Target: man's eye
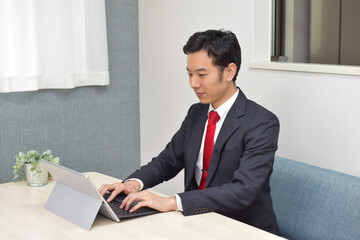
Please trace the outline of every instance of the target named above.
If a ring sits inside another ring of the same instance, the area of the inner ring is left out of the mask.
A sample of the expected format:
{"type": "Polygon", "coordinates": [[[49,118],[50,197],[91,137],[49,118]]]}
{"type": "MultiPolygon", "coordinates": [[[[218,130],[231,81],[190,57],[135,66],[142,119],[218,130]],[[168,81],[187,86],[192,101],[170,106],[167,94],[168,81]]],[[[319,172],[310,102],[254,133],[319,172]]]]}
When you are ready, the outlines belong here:
{"type": "Polygon", "coordinates": [[[202,77],[206,76],[206,74],[199,74],[200,77],[202,77]]]}

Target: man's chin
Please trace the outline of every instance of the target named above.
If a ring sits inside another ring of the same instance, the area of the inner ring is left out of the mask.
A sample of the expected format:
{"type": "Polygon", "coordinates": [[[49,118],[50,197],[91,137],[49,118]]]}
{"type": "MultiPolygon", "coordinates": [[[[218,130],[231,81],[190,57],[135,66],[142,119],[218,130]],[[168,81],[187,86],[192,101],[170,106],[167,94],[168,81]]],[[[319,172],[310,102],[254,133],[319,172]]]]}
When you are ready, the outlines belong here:
{"type": "Polygon", "coordinates": [[[203,99],[199,99],[200,103],[205,104],[210,104],[210,101],[203,99]]]}

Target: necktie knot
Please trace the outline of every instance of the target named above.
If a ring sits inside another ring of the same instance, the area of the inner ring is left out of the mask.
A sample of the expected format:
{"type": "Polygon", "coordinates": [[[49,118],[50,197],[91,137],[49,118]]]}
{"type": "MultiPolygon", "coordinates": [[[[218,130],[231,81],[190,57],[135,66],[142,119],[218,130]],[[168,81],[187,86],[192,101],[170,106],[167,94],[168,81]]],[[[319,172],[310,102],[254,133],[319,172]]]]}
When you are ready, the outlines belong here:
{"type": "Polygon", "coordinates": [[[212,111],[209,112],[209,116],[208,123],[211,124],[215,124],[219,121],[220,117],[217,112],[216,112],[212,110],[212,111]]]}

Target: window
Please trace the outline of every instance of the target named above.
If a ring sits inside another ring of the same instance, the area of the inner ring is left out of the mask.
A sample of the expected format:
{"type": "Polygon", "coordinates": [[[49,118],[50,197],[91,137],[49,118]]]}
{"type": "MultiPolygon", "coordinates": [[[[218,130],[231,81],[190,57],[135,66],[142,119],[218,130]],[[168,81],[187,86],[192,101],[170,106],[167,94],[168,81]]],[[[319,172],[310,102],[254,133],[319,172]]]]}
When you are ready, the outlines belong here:
{"type": "Polygon", "coordinates": [[[0,0],[0,92],[27,91],[49,88],[71,88],[88,85],[107,85],[109,81],[107,48],[105,6],[104,0],[85,0],[81,1],[65,0],[0,0]]]}
{"type": "Polygon", "coordinates": [[[360,23],[360,16],[358,12],[360,9],[360,1],[356,0],[292,0],[288,1],[278,0],[273,0],[273,27],[272,31],[273,35],[273,39],[272,43],[274,51],[272,54],[272,61],[280,61],[312,63],[348,65],[360,65],[360,29],[355,23],[360,23]]]}
{"type": "MultiPolygon", "coordinates": [[[[272,44],[274,38],[274,34],[272,22],[273,17],[272,13],[274,0],[258,0],[253,2],[254,9],[253,30],[253,45],[252,60],[250,64],[250,68],[257,69],[267,69],[272,70],[293,71],[337,74],[354,75],[360,75],[360,67],[354,65],[324,64],[314,63],[303,61],[292,61],[290,58],[290,54],[286,54],[283,52],[279,53],[277,61],[271,61],[271,56],[275,56],[274,51],[275,47],[272,44]],[[282,58],[279,56],[285,56],[282,58]]],[[[285,0],[286,4],[296,6],[297,3],[304,1],[311,1],[309,0],[285,0]]],[[[293,25],[288,23],[284,19],[281,19],[282,29],[293,25]]],[[[299,42],[296,42],[291,45],[296,47],[292,49],[298,49],[299,42]]],[[[284,50],[286,48],[283,44],[280,49],[284,50]]],[[[357,24],[352,24],[349,25],[355,28],[357,24]]],[[[348,1],[357,1],[355,0],[342,0],[343,2],[348,1]]],[[[337,1],[335,0],[322,0],[325,1],[337,1]]],[[[300,53],[308,52],[302,50],[300,53]]],[[[314,2],[319,1],[323,1],[321,0],[314,0],[314,2]]],[[[300,56],[295,54],[296,58],[300,56]]],[[[353,31],[360,31],[356,29],[353,31]]],[[[307,42],[303,40],[302,43],[307,42]]],[[[293,16],[291,19],[295,19],[293,16]]],[[[294,31],[290,31],[291,34],[294,31]]],[[[310,54],[304,54],[305,56],[310,54]]]]}

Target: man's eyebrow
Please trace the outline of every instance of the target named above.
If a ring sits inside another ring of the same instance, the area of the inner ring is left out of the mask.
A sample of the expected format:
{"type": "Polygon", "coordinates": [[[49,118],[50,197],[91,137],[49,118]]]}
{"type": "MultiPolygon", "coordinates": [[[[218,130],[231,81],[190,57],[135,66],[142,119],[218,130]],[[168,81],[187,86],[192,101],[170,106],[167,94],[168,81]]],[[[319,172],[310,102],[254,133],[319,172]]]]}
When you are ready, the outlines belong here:
{"type": "MultiPolygon", "coordinates": [[[[199,68],[195,70],[195,72],[206,71],[209,69],[203,68],[199,68]]],[[[187,68],[186,67],[187,71],[191,71],[187,68]]]]}

